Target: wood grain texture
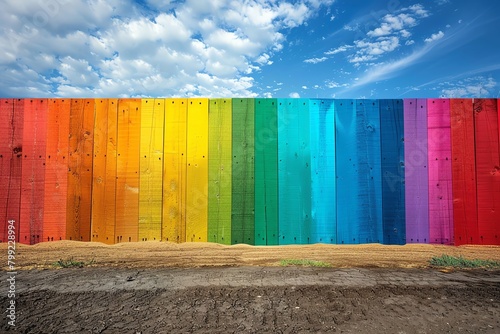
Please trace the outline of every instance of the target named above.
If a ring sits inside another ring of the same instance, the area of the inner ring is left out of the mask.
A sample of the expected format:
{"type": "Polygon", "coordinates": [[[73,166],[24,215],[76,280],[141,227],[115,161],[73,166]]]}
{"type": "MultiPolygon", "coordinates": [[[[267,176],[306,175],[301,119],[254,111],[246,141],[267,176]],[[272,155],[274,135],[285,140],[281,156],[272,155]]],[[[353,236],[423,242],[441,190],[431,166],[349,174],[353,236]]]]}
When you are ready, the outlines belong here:
{"type": "Polygon", "coordinates": [[[138,241],[139,218],[139,175],[140,163],[139,159],[140,149],[141,117],[141,99],[121,99],[118,101],[117,136],[117,168],[116,191],[116,215],[115,238],[116,242],[134,242],[138,241]]]}
{"type": "Polygon", "coordinates": [[[498,118],[497,103],[496,99],[474,99],[475,131],[476,162],[477,184],[477,206],[478,224],[479,244],[494,245],[500,245],[500,164],[498,130],[498,118]]]}
{"type": "Polygon", "coordinates": [[[336,217],[336,194],[335,145],[334,100],[312,99],[309,104],[310,120],[310,128],[311,190],[311,217],[312,221],[311,230],[311,243],[336,243],[337,238],[336,234],[337,230],[336,217]]]}
{"type": "Polygon", "coordinates": [[[72,99],[70,110],[69,147],[68,176],[67,213],[66,234],[66,238],[70,240],[87,241],[91,241],[91,199],[92,177],[93,151],[94,109],[95,104],[93,99],[72,99]]]}
{"type": "Polygon", "coordinates": [[[232,244],[243,243],[255,245],[255,215],[254,164],[255,148],[254,144],[255,132],[255,100],[250,98],[241,99],[236,98],[232,100],[232,189],[231,228],[232,244]]]}
{"type": "Polygon", "coordinates": [[[163,198],[163,215],[162,240],[174,242],[186,242],[186,210],[187,154],[187,111],[188,99],[172,98],[174,99],[166,99],[165,111],[164,142],[164,159],[163,198]]]}
{"type": "Polygon", "coordinates": [[[67,195],[69,142],[68,142],[70,118],[70,113],[71,99],[49,99],[48,104],[47,136],[46,151],[44,202],[43,237],[43,241],[54,241],[66,239],[66,205],[61,205],[61,203],[66,203],[67,195]]]}
{"type": "Polygon", "coordinates": [[[404,144],[404,123],[403,100],[396,99],[392,100],[379,100],[380,111],[381,147],[382,194],[383,244],[397,244],[401,245],[406,243],[405,198],[404,165],[405,167],[404,144]]]}
{"type": "Polygon", "coordinates": [[[16,232],[14,241],[19,241],[20,214],[21,184],[23,154],[22,150],[23,140],[23,115],[24,101],[19,99],[0,99],[0,199],[0,242],[7,242],[8,238],[8,222],[12,220],[16,232]]]}
{"type": "Polygon", "coordinates": [[[255,245],[278,245],[278,223],[279,219],[278,194],[278,136],[277,113],[277,99],[255,99],[255,245]]]}
{"type": "Polygon", "coordinates": [[[455,240],[454,241],[455,245],[479,243],[479,239],[477,221],[477,193],[476,180],[474,118],[473,103],[472,99],[450,99],[451,128],[452,166],[453,219],[455,240]]]}
{"type": "Polygon", "coordinates": [[[335,117],[336,132],[337,200],[337,243],[354,244],[361,243],[382,242],[382,199],[380,149],[380,120],[379,105],[377,100],[335,100],[336,119],[335,117]]]}
{"type": "MultiPolygon", "coordinates": [[[[232,192],[232,99],[212,99],[209,101],[208,120],[208,155],[210,158],[208,161],[208,241],[224,244],[231,244],[231,214],[232,192]]],[[[239,242],[242,243],[241,237],[239,242]]]]}
{"type": "Polygon", "coordinates": [[[427,122],[427,99],[404,99],[404,130],[405,178],[405,203],[406,225],[406,243],[429,243],[429,225],[428,178],[427,157],[428,153],[427,122]]]}
{"type": "Polygon", "coordinates": [[[452,191],[451,140],[451,123],[450,118],[449,99],[428,99],[427,103],[428,111],[428,157],[429,179],[429,232],[430,243],[445,244],[453,244],[453,214],[452,191]]]}
{"type": "Polygon", "coordinates": [[[139,240],[143,241],[154,240],[161,240],[162,234],[162,211],[163,205],[162,201],[163,187],[163,152],[164,140],[163,136],[164,128],[165,99],[142,99],[141,112],[140,167],[139,208],[139,240]]]}
{"type": "Polygon", "coordinates": [[[115,222],[116,156],[117,113],[118,99],[95,99],[94,146],[93,172],[92,205],[92,241],[100,242],[111,244],[115,242],[115,222]]]}
{"type": "Polygon", "coordinates": [[[278,99],[278,185],[279,217],[279,244],[311,244],[311,190],[310,157],[309,112],[309,99],[278,99]]]}
{"type": "Polygon", "coordinates": [[[186,202],[186,240],[192,242],[206,242],[208,234],[208,151],[208,106],[209,100],[205,98],[193,98],[188,100],[187,133],[187,179],[186,202]]]}
{"type": "Polygon", "coordinates": [[[20,223],[20,235],[19,242],[27,244],[34,244],[42,241],[43,235],[43,219],[45,179],[45,159],[47,132],[48,100],[44,99],[24,99],[23,149],[22,175],[21,186],[20,223]]]}

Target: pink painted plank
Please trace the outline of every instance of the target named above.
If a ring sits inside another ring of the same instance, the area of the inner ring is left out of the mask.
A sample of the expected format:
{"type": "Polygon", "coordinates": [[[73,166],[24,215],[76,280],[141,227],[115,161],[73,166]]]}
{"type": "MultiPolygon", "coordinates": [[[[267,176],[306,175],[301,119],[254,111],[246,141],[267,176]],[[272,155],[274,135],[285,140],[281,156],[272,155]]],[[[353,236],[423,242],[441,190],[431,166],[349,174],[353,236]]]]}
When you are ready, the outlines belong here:
{"type": "Polygon", "coordinates": [[[451,139],[450,103],[450,99],[428,99],[427,103],[428,113],[428,157],[429,179],[429,235],[431,243],[444,244],[451,244],[454,242],[453,235],[453,214],[452,191],[451,139]]]}
{"type": "Polygon", "coordinates": [[[429,203],[428,198],[429,192],[427,160],[428,152],[427,113],[427,99],[404,99],[404,106],[405,170],[406,232],[406,243],[429,243],[429,203]]]}

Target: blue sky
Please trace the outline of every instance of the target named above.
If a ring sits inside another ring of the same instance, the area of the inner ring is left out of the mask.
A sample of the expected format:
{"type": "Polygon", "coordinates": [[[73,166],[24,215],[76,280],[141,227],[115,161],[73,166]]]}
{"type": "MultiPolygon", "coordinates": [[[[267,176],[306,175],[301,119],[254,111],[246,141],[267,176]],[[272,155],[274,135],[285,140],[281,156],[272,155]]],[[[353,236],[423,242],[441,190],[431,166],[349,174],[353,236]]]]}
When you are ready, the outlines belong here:
{"type": "Polygon", "coordinates": [[[500,2],[488,0],[436,0],[418,1],[396,0],[373,1],[351,0],[139,0],[2,0],[0,46],[0,97],[194,97],[278,97],[369,98],[446,97],[500,97],[500,2]]]}

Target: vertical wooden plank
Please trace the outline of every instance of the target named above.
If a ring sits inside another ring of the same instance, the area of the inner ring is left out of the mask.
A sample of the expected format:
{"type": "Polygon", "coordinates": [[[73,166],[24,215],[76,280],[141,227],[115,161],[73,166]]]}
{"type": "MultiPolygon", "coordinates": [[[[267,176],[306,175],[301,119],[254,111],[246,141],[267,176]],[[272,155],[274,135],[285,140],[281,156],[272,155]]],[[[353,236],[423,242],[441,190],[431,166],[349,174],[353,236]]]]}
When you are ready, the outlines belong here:
{"type": "Polygon", "coordinates": [[[8,222],[13,219],[17,239],[14,240],[19,242],[20,238],[19,228],[20,224],[21,177],[22,169],[23,151],[23,115],[24,101],[19,99],[0,99],[0,140],[0,189],[2,189],[0,196],[0,224],[1,228],[0,233],[0,242],[7,242],[8,238],[8,222]]]}
{"type": "Polygon", "coordinates": [[[118,99],[106,99],[108,105],[107,110],[107,129],[106,160],[105,177],[104,181],[105,185],[104,194],[104,201],[105,205],[104,209],[105,235],[105,240],[102,241],[109,244],[115,243],[116,221],[116,200],[117,168],[117,152],[118,130],[118,108],[119,106],[118,99]]]}
{"type": "Polygon", "coordinates": [[[337,202],[337,243],[347,243],[352,244],[363,243],[382,242],[382,201],[380,147],[380,120],[379,105],[377,100],[336,100],[335,106],[336,114],[335,124],[336,130],[337,202]]]}
{"type": "Polygon", "coordinates": [[[499,136],[497,103],[496,99],[474,99],[475,131],[476,161],[477,185],[477,206],[478,224],[479,244],[496,245],[500,245],[500,167],[499,136]]]}
{"type": "Polygon", "coordinates": [[[428,99],[427,103],[428,109],[428,157],[429,179],[429,237],[431,243],[445,244],[449,244],[453,243],[453,217],[452,194],[451,150],[451,128],[450,118],[449,99],[428,99]]]}
{"type": "Polygon", "coordinates": [[[115,209],[116,162],[116,137],[117,115],[117,99],[95,99],[94,146],[93,150],[94,154],[93,165],[92,210],[92,241],[101,242],[109,244],[114,243],[115,209]]]}
{"type": "Polygon", "coordinates": [[[405,203],[406,225],[406,243],[429,243],[429,224],[428,179],[427,157],[428,153],[427,142],[427,101],[424,99],[404,99],[404,130],[405,178],[405,203]]]}
{"type": "Polygon", "coordinates": [[[337,236],[336,235],[336,194],[335,147],[334,100],[312,99],[310,102],[310,120],[311,174],[311,217],[312,221],[311,232],[311,243],[336,243],[337,236]]]}
{"type": "Polygon", "coordinates": [[[115,237],[116,242],[134,242],[138,241],[139,212],[139,175],[140,163],[139,159],[140,149],[141,115],[141,99],[121,99],[118,101],[117,138],[117,168],[116,191],[116,214],[115,237]]]}
{"type": "Polygon", "coordinates": [[[208,210],[208,99],[204,98],[190,98],[188,102],[187,131],[187,181],[186,204],[186,237],[187,241],[196,242],[207,242],[208,226],[207,222],[208,218],[207,212],[208,210]]]}
{"type": "Polygon", "coordinates": [[[66,239],[66,206],[60,203],[66,203],[67,193],[68,169],[68,143],[70,116],[70,111],[71,99],[49,99],[48,104],[47,139],[46,154],[45,179],[44,200],[43,241],[53,241],[66,239]]]}
{"type": "Polygon", "coordinates": [[[360,212],[361,204],[358,197],[359,192],[358,175],[358,155],[356,151],[357,146],[356,141],[356,105],[354,100],[335,100],[336,163],[337,181],[336,195],[337,203],[337,243],[341,244],[359,242],[358,234],[360,217],[360,212]]]}
{"type": "Polygon", "coordinates": [[[311,179],[310,170],[309,103],[309,99],[278,99],[278,179],[279,223],[279,244],[307,244],[311,242],[311,179]]]}
{"type": "Polygon", "coordinates": [[[404,166],[404,125],[403,100],[396,99],[392,100],[379,100],[380,109],[381,139],[381,163],[383,180],[382,185],[382,210],[383,232],[383,240],[384,244],[406,244],[405,199],[404,166]]]}
{"type": "Polygon", "coordinates": [[[95,104],[93,99],[72,99],[70,110],[69,147],[68,176],[67,213],[66,238],[70,240],[85,241],[90,241],[91,237],[91,199],[92,177],[93,145],[94,115],[94,106],[95,104]]]}
{"type": "Polygon", "coordinates": [[[243,243],[255,245],[255,202],[254,161],[255,149],[254,145],[255,131],[255,104],[253,98],[237,99],[232,99],[232,154],[233,158],[232,163],[232,211],[231,232],[232,244],[243,243]]]}
{"type": "Polygon", "coordinates": [[[472,99],[450,99],[451,126],[452,164],[452,184],[453,206],[454,241],[455,245],[468,244],[476,244],[479,242],[477,222],[476,172],[475,163],[475,155],[474,116],[472,99]]]}
{"type": "Polygon", "coordinates": [[[24,106],[23,147],[23,152],[24,160],[22,164],[22,168],[20,216],[20,243],[34,244],[42,241],[43,233],[43,219],[45,176],[45,160],[47,129],[47,115],[48,101],[45,99],[26,99],[24,106]]]}
{"type": "Polygon", "coordinates": [[[277,116],[277,99],[255,99],[255,245],[278,245],[278,139],[277,116]]]}
{"type": "MultiPolygon", "coordinates": [[[[208,155],[210,158],[208,162],[208,241],[224,244],[231,244],[231,226],[232,178],[232,99],[212,99],[209,101],[208,120],[208,155]]],[[[244,242],[240,237],[239,242],[244,242]]]]}
{"type": "Polygon", "coordinates": [[[187,112],[188,100],[177,98],[166,99],[165,114],[165,121],[164,162],[163,197],[163,215],[162,238],[163,240],[175,242],[186,242],[186,201],[187,147],[187,112]]]}
{"type": "Polygon", "coordinates": [[[143,241],[152,240],[161,240],[162,206],[163,180],[162,176],[163,170],[163,135],[164,121],[165,99],[142,99],[141,112],[141,131],[140,154],[140,173],[139,208],[139,240],[143,241]]]}

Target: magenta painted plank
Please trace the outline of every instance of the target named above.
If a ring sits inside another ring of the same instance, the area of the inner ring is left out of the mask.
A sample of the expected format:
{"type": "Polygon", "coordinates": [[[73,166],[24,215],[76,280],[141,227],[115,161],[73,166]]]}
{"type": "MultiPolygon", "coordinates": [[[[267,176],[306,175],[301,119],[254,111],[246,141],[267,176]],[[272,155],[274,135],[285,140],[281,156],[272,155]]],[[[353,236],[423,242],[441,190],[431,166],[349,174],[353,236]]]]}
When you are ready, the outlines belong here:
{"type": "Polygon", "coordinates": [[[427,163],[428,150],[427,113],[427,99],[404,99],[404,124],[405,150],[405,174],[406,228],[406,243],[429,243],[429,182],[427,163]]]}
{"type": "Polygon", "coordinates": [[[452,191],[451,139],[450,103],[449,99],[427,99],[428,149],[429,189],[429,237],[431,243],[444,244],[453,244],[453,214],[452,191]]]}

